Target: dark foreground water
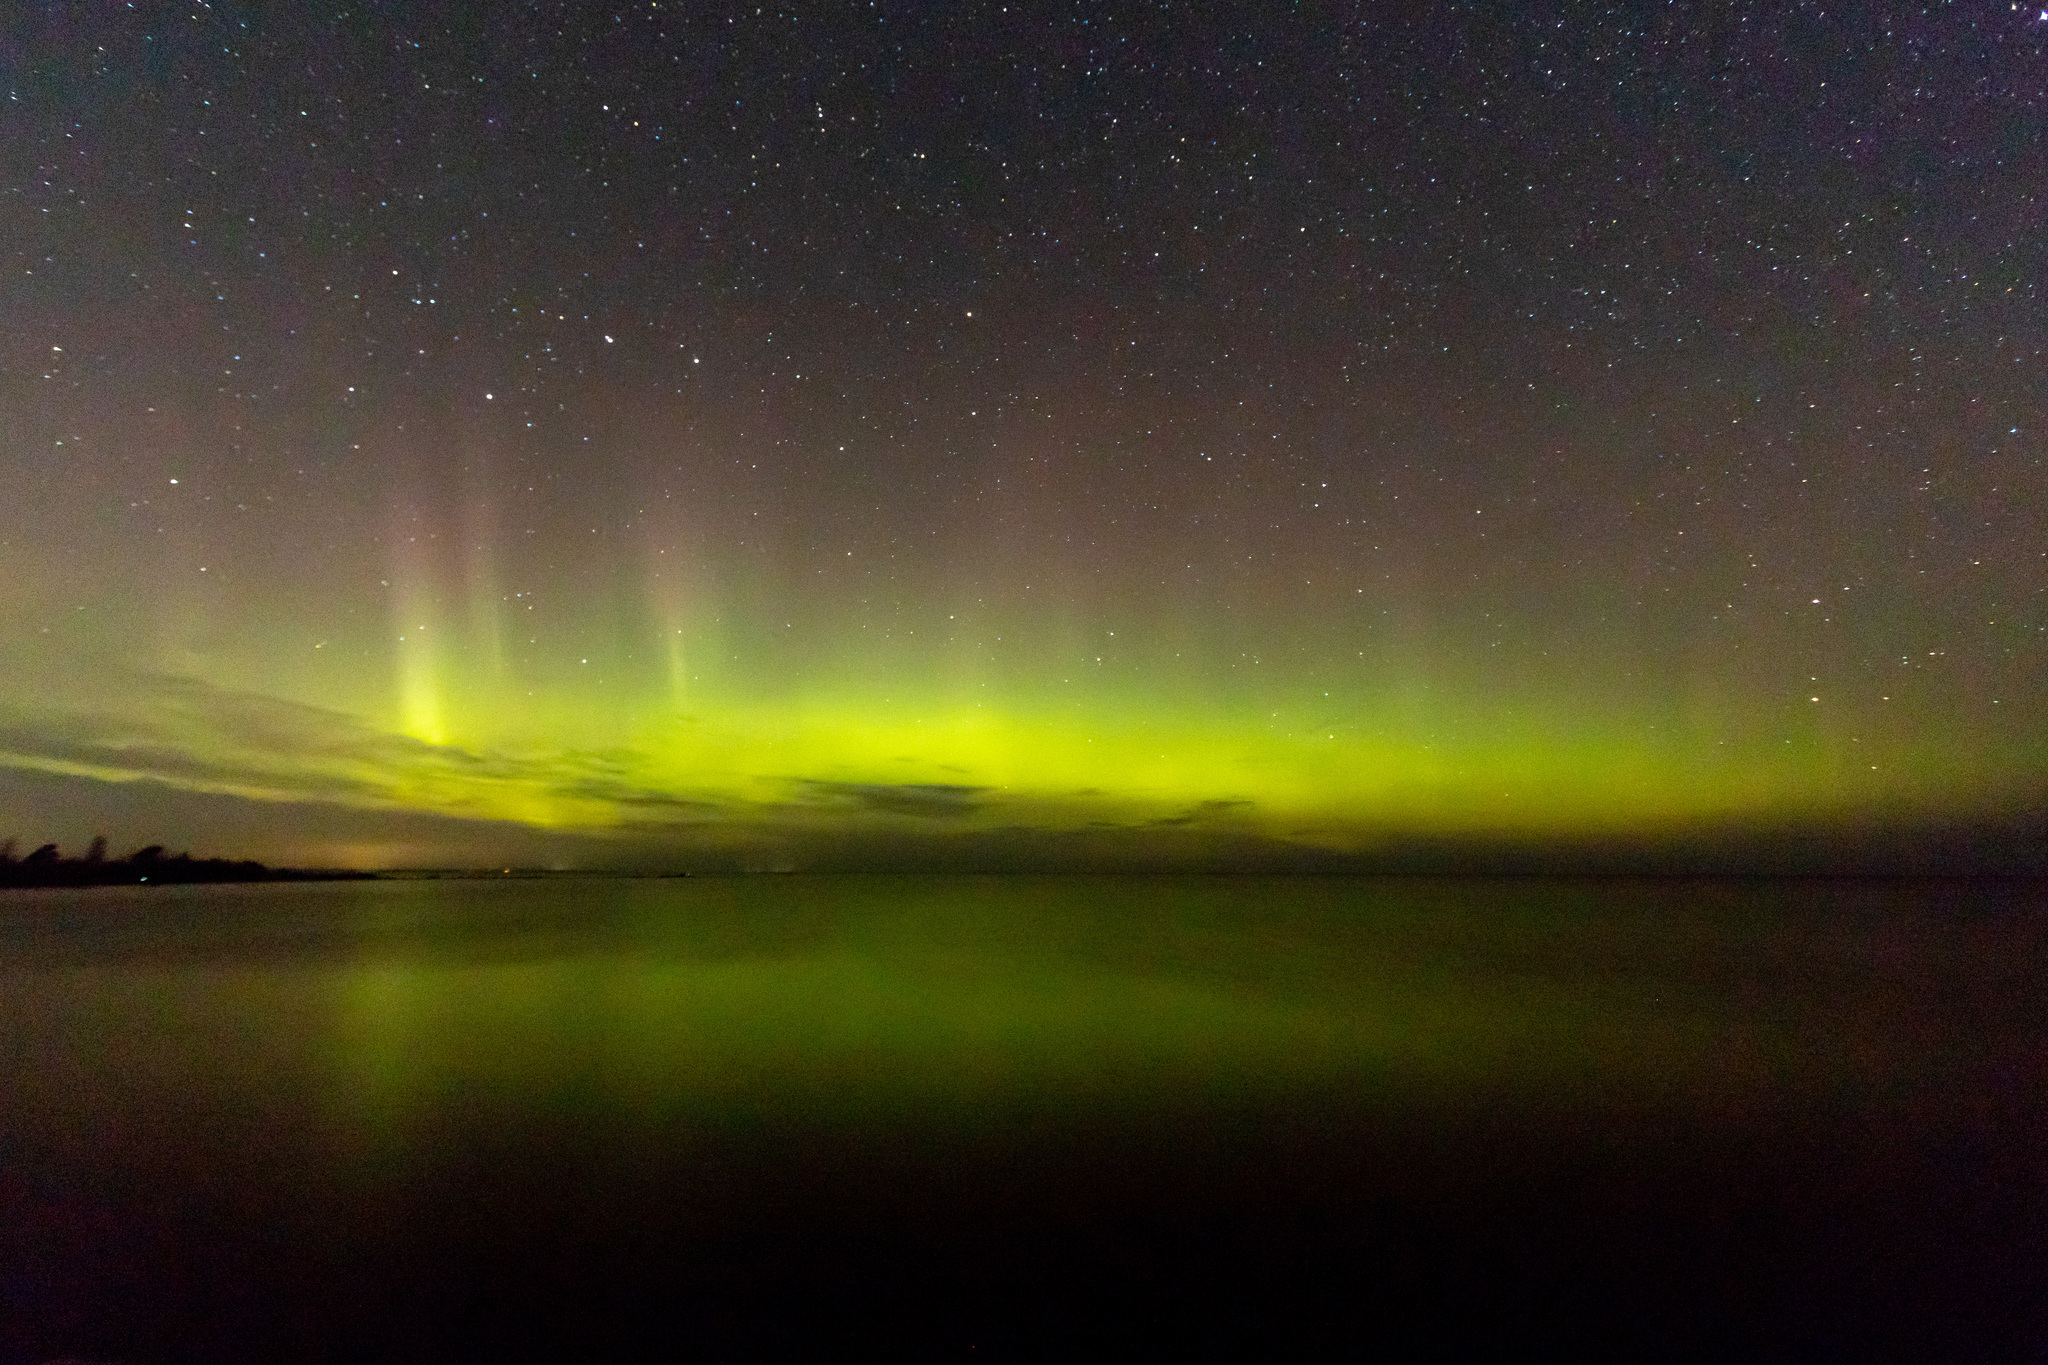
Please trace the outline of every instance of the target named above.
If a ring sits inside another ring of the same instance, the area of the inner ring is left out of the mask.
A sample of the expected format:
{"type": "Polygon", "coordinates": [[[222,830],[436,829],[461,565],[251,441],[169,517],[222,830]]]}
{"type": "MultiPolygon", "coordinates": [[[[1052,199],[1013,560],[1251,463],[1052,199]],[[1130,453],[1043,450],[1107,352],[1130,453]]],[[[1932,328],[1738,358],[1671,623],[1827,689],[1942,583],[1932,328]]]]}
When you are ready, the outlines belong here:
{"type": "Polygon", "coordinates": [[[899,1355],[1449,1355],[1488,1350],[1800,1359],[2043,1358],[2048,1352],[2048,911],[2039,883],[1723,882],[785,877],[678,881],[432,882],[30,893],[0,896],[0,1360],[612,1359],[661,1343],[724,1359],[869,1344],[899,1355]]]}

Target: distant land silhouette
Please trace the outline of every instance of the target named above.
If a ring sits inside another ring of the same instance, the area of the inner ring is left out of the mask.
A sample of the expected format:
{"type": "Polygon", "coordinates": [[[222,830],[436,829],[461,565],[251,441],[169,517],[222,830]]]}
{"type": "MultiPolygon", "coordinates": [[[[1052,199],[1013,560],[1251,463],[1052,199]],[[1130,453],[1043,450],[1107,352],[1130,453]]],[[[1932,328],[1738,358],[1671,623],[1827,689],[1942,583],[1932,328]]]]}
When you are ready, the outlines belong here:
{"type": "Polygon", "coordinates": [[[368,879],[375,874],[358,871],[269,867],[255,860],[194,859],[188,851],[169,856],[162,845],[147,845],[124,858],[109,859],[105,837],[98,837],[82,857],[63,857],[56,843],[44,843],[25,856],[16,857],[17,840],[0,842],[0,887],[68,887],[125,884],[171,884],[368,879]]]}

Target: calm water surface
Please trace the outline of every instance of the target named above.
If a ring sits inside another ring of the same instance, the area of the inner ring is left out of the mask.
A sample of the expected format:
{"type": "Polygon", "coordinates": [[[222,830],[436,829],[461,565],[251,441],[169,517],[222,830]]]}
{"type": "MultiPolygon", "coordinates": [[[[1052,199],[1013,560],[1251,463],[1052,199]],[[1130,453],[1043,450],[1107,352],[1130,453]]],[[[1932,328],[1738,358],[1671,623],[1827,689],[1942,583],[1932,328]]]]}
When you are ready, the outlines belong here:
{"type": "Polygon", "coordinates": [[[0,897],[0,1360],[480,1359],[604,1352],[656,1337],[720,1358],[867,1340],[923,1353],[1028,1354],[1098,1342],[1232,1352],[1284,1341],[1335,1351],[1548,1341],[1599,1350],[1914,1358],[2048,1350],[2048,1164],[2043,1151],[2048,914],[2039,884],[1047,878],[777,877],[687,880],[435,881],[22,893],[0,897]]]}

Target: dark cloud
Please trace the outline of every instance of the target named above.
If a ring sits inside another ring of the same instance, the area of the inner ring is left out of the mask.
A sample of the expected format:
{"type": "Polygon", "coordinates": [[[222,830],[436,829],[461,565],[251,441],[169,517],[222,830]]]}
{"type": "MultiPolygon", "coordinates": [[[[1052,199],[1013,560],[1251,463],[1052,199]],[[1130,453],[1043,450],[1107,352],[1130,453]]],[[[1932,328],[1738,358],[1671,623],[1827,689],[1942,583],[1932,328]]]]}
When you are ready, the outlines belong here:
{"type": "Polygon", "coordinates": [[[603,867],[619,865],[619,852],[611,841],[591,835],[543,830],[522,824],[316,800],[256,799],[149,779],[114,781],[14,768],[0,768],[0,838],[16,837],[26,846],[52,839],[70,850],[81,850],[94,835],[105,835],[117,852],[155,843],[205,856],[252,857],[274,865],[386,867],[603,867]]]}
{"type": "Polygon", "coordinates": [[[620,749],[514,756],[434,743],[387,731],[332,710],[215,687],[195,680],[128,670],[75,688],[49,688],[0,706],[0,765],[50,770],[87,769],[114,779],[151,780],[198,790],[366,806],[412,805],[422,789],[436,792],[436,804],[449,813],[492,813],[495,798],[518,794],[590,803],[627,819],[713,817],[731,807],[632,780],[647,767],[644,756],[620,749]]]}
{"type": "Polygon", "coordinates": [[[1175,815],[1157,819],[1151,822],[1154,826],[1182,826],[1211,821],[1241,812],[1248,812],[1255,806],[1252,801],[1244,799],[1216,799],[1203,801],[1175,815]]]}
{"type": "MultiPolygon", "coordinates": [[[[266,800],[193,789],[154,779],[116,781],[0,767],[0,838],[14,837],[23,848],[53,839],[73,851],[103,833],[118,851],[158,842],[205,856],[255,857],[275,865],[395,867],[606,869],[651,872],[921,870],[967,872],[1497,873],[1568,872],[1686,873],[1867,871],[2048,873],[2048,793],[2026,813],[1946,826],[1709,829],[1663,841],[1522,844],[1497,840],[1405,839],[1351,852],[1263,834],[1233,823],[1087,827],[1010,821],[984,829],[950,819],[903,820],[885,806],[870,820],[803,820],[801,806],[758,807],[708,815],[691,809],[666,822],[654,802],[640,808],[645,815],[604,831],[559,831],[519,823],[314,800],[266,800]]],[[[842,791],[827,813],[872,809],[842,791]]]]}
{"type": "Polygon", "coordinates": [[[565,783],[557,789],[564,795],[615,806],[631,820],[648,819],[664,816],[674,819],[693,817],[698,821],[731,816],[739,809],[731,804],[676,796],[656,789],[636,786],[626,782],[590,779],[565,783]]]}
{"type": "Polygon", "coordinates": [[[989,788],[954,784],[863,784],[806,779],[797,784],[810,803],[836,805],[883,813],[934,818],[954,818],[973,814],[985,805],[981,797],[989,788]]]}

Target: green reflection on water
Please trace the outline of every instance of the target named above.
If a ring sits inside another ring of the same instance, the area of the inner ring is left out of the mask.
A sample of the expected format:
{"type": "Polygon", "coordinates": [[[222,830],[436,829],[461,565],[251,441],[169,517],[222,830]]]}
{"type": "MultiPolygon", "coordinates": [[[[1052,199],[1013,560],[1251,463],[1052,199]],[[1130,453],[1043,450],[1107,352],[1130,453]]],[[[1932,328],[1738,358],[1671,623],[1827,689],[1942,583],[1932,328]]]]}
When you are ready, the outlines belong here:
{"type": "MultiPolygon", "coordinates": [[[[1881,1091],[1954,1047],[1873,955],[1904,922],[1880,903],[1812,904],[1810,891],[1701,885],[1189,879],[840,877],[667,881],[432,882],[204,890],[173,897],[12,901],[5,911],[0,980],[12,1132],[59,1145],[232,1142],[382,1160],[549,1124],[632,1146],[681,1131],[793,1122],[844,1132],[998,1133],[1156,1116],[1340,1108],[1355,1114],[1461,1106],[1627,1105],[1662,1096],[1693,1103],[1787,1089],[1881,1091]]],[[[1903,949],[1913,971],[1926,968],[1926,934],[1903,949]]]]}

